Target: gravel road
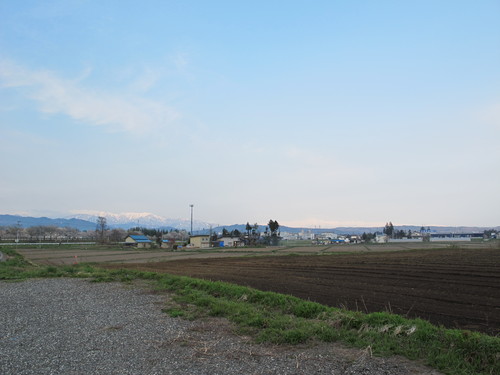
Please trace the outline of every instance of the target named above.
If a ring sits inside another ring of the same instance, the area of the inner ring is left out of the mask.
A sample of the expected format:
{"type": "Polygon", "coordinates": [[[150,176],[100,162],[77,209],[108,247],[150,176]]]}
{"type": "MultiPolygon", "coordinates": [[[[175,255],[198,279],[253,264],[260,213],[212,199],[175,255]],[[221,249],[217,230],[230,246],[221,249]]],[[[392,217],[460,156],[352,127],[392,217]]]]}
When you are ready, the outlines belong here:
{"type": "Polygon", "coordinates": [[[133,374],[142,375],[165,374],[346,374],[394,375],[415,374],[438,375],[436,371],[402,358],[371,358],[368,352],[343,348],[339,345],[325,344],[295,347],[285,347],[253,344],[249,338],[237,336],[232,332],[231,325],[223,319],[210,319],[191,322],[168,317],[161,309],[169,297],[164,294],[153,294],[144,286],[115,283],[94,283],[79,279],[44,279],[19,282],[0,282],[0,375],[47,374],[56,375],[81,375],[133,374]]]}

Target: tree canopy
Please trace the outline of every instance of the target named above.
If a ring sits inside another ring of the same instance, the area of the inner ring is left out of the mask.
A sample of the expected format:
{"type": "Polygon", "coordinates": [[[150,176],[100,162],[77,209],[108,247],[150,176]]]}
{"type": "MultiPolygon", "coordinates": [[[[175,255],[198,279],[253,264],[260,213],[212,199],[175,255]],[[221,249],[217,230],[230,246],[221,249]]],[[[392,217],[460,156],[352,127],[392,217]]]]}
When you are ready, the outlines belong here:
{"type": "Polygon", "coordinates": [[[268,223],[269,231],[270,229],[271,244],[273,245],[277,245],[279,241],[279,234],[280,236],[279,229],[279,223],[275,220],[270,220],[268,223]]]}

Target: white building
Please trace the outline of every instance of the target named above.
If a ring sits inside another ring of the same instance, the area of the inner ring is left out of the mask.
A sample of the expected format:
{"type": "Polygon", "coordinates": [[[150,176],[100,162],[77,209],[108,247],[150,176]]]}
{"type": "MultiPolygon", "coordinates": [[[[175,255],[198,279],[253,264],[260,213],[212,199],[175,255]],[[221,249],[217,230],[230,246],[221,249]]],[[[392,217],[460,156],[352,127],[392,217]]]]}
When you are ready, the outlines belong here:
{"type": "Polygon", "coordinates": [[[236,247],[243,246],[244,244],[239,237],[232,237],[226,236],[228,237],[222,237],[217,240],[219,242],[219,246],[222,247],[236,247]]]}
{"type": "Polygon", "coordinates": [[[283,240],[300,240],[301,238],[299,234],[297,233],[281,232],[281,236],[283,240]]]}

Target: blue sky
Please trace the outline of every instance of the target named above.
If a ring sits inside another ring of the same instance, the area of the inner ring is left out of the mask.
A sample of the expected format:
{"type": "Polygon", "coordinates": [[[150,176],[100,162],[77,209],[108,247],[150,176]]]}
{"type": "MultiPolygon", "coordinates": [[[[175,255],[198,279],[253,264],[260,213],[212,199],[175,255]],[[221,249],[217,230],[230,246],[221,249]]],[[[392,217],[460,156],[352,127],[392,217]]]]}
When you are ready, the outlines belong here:
{"type": "Polygon", "coordinates": [[[83,211],[150,212],[171,218],[189,217],[189,204],[194,204],[197,218],[214,224],[278,221],[282,224],[300,226],[379,225],[391,220],[394,224],[499,226],[500,192],[500,1],[231,1],[4,1],[0,2],[0,207],[1,213],[60,216],[83,211]]]}

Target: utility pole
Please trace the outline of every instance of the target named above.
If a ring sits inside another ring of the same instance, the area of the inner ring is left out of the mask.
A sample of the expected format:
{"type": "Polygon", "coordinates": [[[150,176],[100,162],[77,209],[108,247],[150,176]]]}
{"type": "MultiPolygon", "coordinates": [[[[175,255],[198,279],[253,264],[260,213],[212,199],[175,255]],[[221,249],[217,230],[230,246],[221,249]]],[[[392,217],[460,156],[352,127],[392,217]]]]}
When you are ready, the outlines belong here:
{"type": "Polygon", "coordinates": [[[212,225],[210,225],[209,234],[209,247],[212,247],[212,225]]]}
{"type": "Polygon", "coordinates": [[[195,205],[191,204],[190,203],[191,219],[191,229],[190,233],[192,237],[193,234],[193,206],[195,205]]]}
{"type": "Polygon", "coordinates": [[[18,219],[16,229],[16,241],[15,241],[18,246],[19,244],[19,233],[21,225],[21,223],[18,219]]]}

